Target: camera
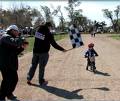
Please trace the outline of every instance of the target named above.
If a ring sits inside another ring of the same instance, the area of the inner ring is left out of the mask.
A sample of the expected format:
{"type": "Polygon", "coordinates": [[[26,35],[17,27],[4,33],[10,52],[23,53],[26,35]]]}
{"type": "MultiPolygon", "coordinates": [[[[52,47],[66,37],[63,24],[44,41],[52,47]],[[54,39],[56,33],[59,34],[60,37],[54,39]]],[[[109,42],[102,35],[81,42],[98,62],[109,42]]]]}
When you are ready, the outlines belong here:
{"type": "Polygon", "coordinates": [[[29,42],[25,39],[26,38],[21,36],[17,38],[16,41],[19,47],[20,46],[21,46],[25,44],[29,44],[29,42]]]}

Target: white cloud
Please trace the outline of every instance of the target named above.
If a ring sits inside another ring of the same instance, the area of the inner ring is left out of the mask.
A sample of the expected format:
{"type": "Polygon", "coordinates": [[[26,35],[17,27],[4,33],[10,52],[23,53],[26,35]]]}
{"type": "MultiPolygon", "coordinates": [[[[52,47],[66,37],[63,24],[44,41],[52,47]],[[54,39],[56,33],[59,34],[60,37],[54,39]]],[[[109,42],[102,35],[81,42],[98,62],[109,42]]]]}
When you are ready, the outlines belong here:
{"type": "Polygon", "coordinates": [[[108,9],[114,11],[112,10],[116,9],[117,5],[120,5],[120,3],[117,1],[95,1],[97,2],[93,1],[88,1],[90,2],[86,1],[86,2],[83,1],[80,6],[81,9],[83,9],[83,15],[87,16],[89,19],[94,20],[100,21],[104,21],[108,24],[110,24],[110,23],[109,19],[105,18],[103,14],[102,9],[108,9]]]}

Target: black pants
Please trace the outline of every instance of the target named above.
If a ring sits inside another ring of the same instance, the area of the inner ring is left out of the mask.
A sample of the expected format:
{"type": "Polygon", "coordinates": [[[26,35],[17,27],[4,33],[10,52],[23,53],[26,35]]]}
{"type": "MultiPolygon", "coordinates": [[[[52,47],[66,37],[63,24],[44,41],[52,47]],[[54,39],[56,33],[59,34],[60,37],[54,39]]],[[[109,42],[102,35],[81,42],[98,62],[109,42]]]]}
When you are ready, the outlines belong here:
{"type": "Polygon", "coordinates": [[[88,57],[87,61],[87,65],[86,68],[87,70],[89,65],[90,67],[92,63],[94,65],[94,69],[96,69],[95,62],[91,62],[88,57]]]}
{"type": "Polygon", "coordinates": [[[3,68],[5,69],[1,69],[1,72],[3,80],[2,79],[0,90],[0,99],[5,99],[6,96],[10,96],[12,94],[16,87],[18,80],[18,76],[17,71],[11,70],[12,69],[7,69],[3,68]]]}
{"type": "Polygon", "coordinates": [[[27,76],[27,80],[32,80],[32,79],[34,75],[38,64],[39,64],[39,83],[43,82],[44,81],[44,77],[45,67],[47,63],[49,58],[49,54],[47,53],[43,53],[39,54],[35,53],[33,55],[32,62],[30,68],[30,69],[27,76]]]}

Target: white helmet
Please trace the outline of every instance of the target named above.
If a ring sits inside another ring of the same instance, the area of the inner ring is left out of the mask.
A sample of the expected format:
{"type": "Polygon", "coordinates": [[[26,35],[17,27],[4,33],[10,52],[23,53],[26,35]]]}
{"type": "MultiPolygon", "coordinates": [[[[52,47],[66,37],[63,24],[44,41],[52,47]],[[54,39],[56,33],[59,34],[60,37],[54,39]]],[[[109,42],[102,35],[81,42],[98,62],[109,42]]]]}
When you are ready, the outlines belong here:
{"type": "Polygon", "coordinates": [[[17,26],[15,25],[11,25],[5,30],[8,31],[12,29],[15,30],[19,32],[19,30],[17,26]]]}

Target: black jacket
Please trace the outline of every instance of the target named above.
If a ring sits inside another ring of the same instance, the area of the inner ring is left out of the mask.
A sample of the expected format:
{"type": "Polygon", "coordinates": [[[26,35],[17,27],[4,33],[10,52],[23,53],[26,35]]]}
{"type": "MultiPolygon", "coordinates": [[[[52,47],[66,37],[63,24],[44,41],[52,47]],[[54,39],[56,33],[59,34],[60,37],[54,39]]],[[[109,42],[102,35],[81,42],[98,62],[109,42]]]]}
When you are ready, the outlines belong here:
{"type": "Polygon", "coordinates": [[[94,56],[98,56],[97,52],[93,49],[88,49],[85,54],[85,57],[89,57],[87,58],[94,56]]]}
{"type": "Polygon", "coordinates": [[[3,68],[3,69],[6,68],[14,70],[17,70],[18,68],[18,54],[22,52],[24,50],[21,46],[21,45],[17,43],[19,43],[18,38],[15,38],[8,34],[5,34],[5,36],[4,34],[0,40],[0,69],[3,68]]]}
{"type": "Polygon", "coordinates": [[[42,25],[35,34],[35,40],[34,44],[33,53],[45,53],[49,52],[50,48],[50,44],[55,48],[62,51],[65,49],[63,48],[56,43],[53,36],[50,32],[48,28],[46,26],[42,25]]]}

